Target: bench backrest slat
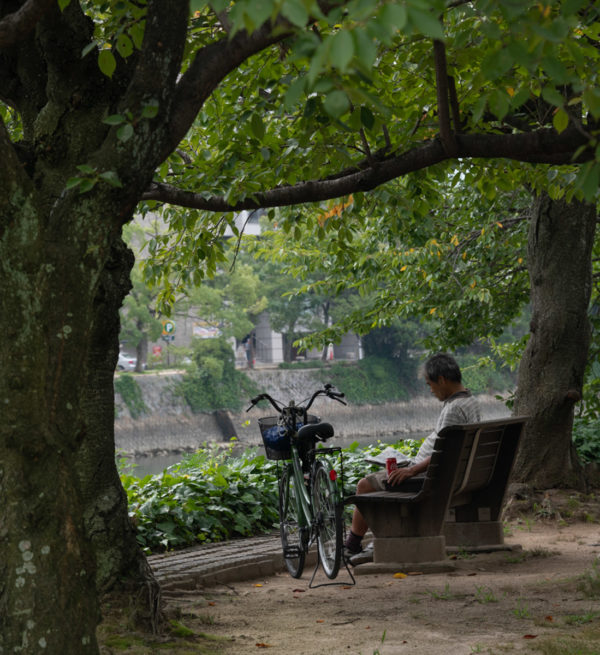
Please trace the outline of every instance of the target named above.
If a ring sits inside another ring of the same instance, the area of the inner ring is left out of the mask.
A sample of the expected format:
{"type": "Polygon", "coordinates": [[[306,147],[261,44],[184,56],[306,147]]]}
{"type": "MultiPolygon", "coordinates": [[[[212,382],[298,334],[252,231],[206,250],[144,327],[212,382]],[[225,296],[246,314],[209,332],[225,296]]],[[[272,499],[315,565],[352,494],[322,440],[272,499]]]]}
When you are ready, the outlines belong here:
{"type": "MultiPolygon", "coordinates": [[[[466,434],[462,444],[457,466],[454,488],[452,494],[456,496],[484,488],[492,480],[502,445],[504,434],[508,424],[493,422],[492,425],[474,424],[466,427],[466,434]]],[[[452,436],[446,436],[442,435],[437,438],[432,455],[431,462],[425,474],[422,490],[420,495],[432,492],[437,485],[437,479],[441,471],[441,464],[447,456],[447,451],[455,446],[452,436]]],[[[511,429],[512,420],[507,427],[511,429]]]]}
{"type": "Polygon", "coordinates": [[[499,427],[488,428],[482,427],[469,432],[464,445],[464,456],[461,461],[457,474],[457,485],[454,491],[456,495],[484,487],[488,484],[493,475],[502,442],[503,429],[499,427]]]}

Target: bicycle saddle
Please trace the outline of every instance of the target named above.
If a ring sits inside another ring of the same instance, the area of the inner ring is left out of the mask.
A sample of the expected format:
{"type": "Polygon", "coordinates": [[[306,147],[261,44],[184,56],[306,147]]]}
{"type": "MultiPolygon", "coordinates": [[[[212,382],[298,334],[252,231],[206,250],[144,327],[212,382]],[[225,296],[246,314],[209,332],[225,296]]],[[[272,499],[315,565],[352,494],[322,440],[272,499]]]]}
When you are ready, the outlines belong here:
{"type": "Polygon", "coordinates": [[[303,426],[298,430],[297,437],[300,441],[305,440],[310,440],[314,438],[324,441],[334,436],[334,429],[332,425],[326,422],[319,423],[307,424],[303,426]]]}

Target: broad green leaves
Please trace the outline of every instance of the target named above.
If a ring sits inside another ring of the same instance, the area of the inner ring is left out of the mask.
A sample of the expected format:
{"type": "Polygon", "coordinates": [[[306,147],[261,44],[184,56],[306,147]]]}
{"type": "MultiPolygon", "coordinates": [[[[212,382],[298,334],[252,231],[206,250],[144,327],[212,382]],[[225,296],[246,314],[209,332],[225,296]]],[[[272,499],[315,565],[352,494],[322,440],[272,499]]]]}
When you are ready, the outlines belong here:
{"type": "MultiPolygon", "coordinates": [[[[342,169],[374,168],[377,159],[417,150],[439,139],[440,121],[436,84],[437,74],[451,77],[451,129],[465,135],[523,135],[541,128],[560,135],[575,128],[590,135],[586,158],[598,148],[598,133],[591,119],[600,119],[600,92],[597,82],[600,19],[597,8],[577,1],[448,3],[441,0],[408,0],[400,1],[352,0],[324,15],[314,0],[239,0],[232,3],[192,3],[188,49],[189,56],[211,42],[254,30],[270,20],[274,30],[286,34],[285,42],[243,62],[209,97],[179,150],[156,171],[156,180],[168,182],[205,197],[220,196],[232,204],[267,190],[318,178],[337,177],[342,169]],[[435,71],[432,39],[444,42],[447,71],[435,71]],[[216,15],[225,11],[227,21],[216,15]]],[[[378,190],[381,206],[374,210],[369,197],[355,196],[354,217],[361,223],[370,211],[377,211],[375,232],[341,221],[284,224],[290,236],[302,241],[305,228],[315,239],[331,238],[338,247],[330,268],[360,272],[361,278],[375,281],[371,291],[366,283],[350,287],[366,297],[383,287],[382,299],[361,325],[377,324],[395,311],[408,312],[410,302],[398,299],[382,280],[398,270],[413,289],[427,290],[428,300],[419,306],[420,313],[441,322],[448,321],[448,304],[439,288],[439,279],[460,280],[465,307],[494,306],[495,291],[475,269],[477,260],[490,264],[491,235],[514,247],[487,214],[522,180],[557,197],[578,194],[592,199],[597,192],[600,175],[600,150],[592,162],[562,170],[552,180],[546,167],[522,166],[517,169],[498,164],[493,175],[476,175],[470,167],[457,178],[458,162],[443,167],[436,184],[446,184],[443,175],[453,178],[456,189],[462,189],[468,179],[477,193],[477,210],[465,219],[473,235],[478,220],[477,258],[463,250],[452,275],[444,263],[457,247],[451,239],[471,239],[459,230],[440,239],[433,228],[443,229],[438,191],[432,191],[437,172],[418,174],[378,190]],[[377,240],[384,233],[397,233],[406,221],[415,251],[403,258],[377,240]],[[438,240],[439,248],[426,247],[432,238],[438,240]]],[[[153,280],[161,276],[160,270],[178,271],[185,283],[196,283],[217,271],[222,254],[217,243],[228,217],[210,217],[188,211],[182,220],[175,211],[165,210],[174,239],[165,234],[157,236],[150,248],[157,259],[147,270],[153,280]],[[183,253],[180,269],[173,252],[183,253]]],[[[99,24],[97,35],[106,74],[112,76],[121,58],[132,57],[141,42],[136,36],[144,22],[144,12],[124,2],[120,13],[99,24]]],[[[130,143],[139,117],[117,114],[104,120],[114,128],[119,142],[130,143]]],[[[349,287],[331,276],[331,289],[340,294],[349,287]]],[[[179,283],[169,282],[164,299],[175,297],[179,283]]],[[[294,208],[293,215],[307,221],[312,208],[305,212],[294,208]]],[[[486,315],[490,321],[503,313],[490,309],[486,315]]]]}
{"type": "MultiPolygon", "coordinates": [[[[126,0],[116,3],[111,3],[110,8],[106,3],[91,1],[83,3],[89,14],[94,19],[95,27],[94,39],[82,50],[82,56],[86,56],[93,51],[97,50],[98,65],[103,74],[110,78],[114,75],[118,65],[118,59],[125,60],[141,48],[145,27],[146,3],[137,3],[126,0]]],[[[65,3],[69,4],[70,0],[65,3]]]]}
{"type": "Polygon", "coordinates": [[[100,172],[94,167],[85,164],[77,166],[79,174],[69,179],[64,187],[68,190],[75,189],[81,194],[91,191],[98,183],[103,182],[113,187],[121,188],[122,184],[116,171],[108,171],[100,172]]]}
{"type": "Polygon", "coordinates": [[[116,69],[116,60],[111,49],[101,49],[98,55],[98,65],[100,69],[106,76],[110,78],[114,73],[116,69]]]}
{"type": "Polygon", "coordinates": [[[388,185],[361,204],[358,200],[334,205],[325,213],[312,206],[301,213],[282,212],[277,219],[278,229],[261,239],[261,256],[281,261],[288,276],[305,281],[304,285],[294,291],[292,298],[298,300],[306,294],[329,296],[334,307],[341,301],[344,311],[337,313],[335,325],[305,340],[309,346],[337,339],[349,330],[365,334],[374,328],[389,325],[399,317],[413,318],[426,322],[430,333],[429,341],[435,348],[464,346],[480,336],[498,337],[528,299],[528,283],[525,259],[527,224],[525,209],[529,200],[527,194],[510,191],[522,172],[465,167],[452,176],[445,167],[436,175],[416,175],[409,183],[388,185]],[[497,198],[491,203],[481,191],[495,187],[497,198]],[[344,303],[349,293],[360,299],[355,307],[344,303]],[[291,225],[299,226],[298,237],[292,237],[291,225]]]}

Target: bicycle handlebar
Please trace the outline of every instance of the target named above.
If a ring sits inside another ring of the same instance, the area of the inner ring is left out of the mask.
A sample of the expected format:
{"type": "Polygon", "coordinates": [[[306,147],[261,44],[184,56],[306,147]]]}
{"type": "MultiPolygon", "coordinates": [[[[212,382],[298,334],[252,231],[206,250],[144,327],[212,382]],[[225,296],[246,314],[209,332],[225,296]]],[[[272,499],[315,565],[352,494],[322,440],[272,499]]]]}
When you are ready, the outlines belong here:
{"type": "Polygon", "coordinates": [[[284,409],[294,409],[300,412],[307,412],[317,397],[321,395],[325,395],[330,398],[347,406],[347,403],[341,398],[345,398],[345,394],[334,390],[333,384],[326,383],[323,388],[313,393],[308,402],[305,406],[301,405],[295,405],[291,400],[289,406],[286,407],[282,404],[274,399],[267,393],[263,393],[255,397],[250,400],[250,405],[247,409],[246,412],[250,411],[260,400],[267,400],[275,409],[281,415],[284,409]]]}

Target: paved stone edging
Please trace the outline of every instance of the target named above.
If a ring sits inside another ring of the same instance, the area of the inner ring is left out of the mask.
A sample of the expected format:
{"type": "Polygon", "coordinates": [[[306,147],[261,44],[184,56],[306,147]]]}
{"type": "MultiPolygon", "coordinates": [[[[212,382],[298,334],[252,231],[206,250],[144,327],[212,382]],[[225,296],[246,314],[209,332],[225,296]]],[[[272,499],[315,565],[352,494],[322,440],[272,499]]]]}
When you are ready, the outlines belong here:
{"type": "MultiPolygon", "coordinates": [[[[264,535],[245,539],[237,539],[224,542],[202,545],[175,552],[153,555],[148,558],[149,563],[163,590],[167,592],[177,590],[189,590],[272,575],[285,569],[279,535],[264,535]]],[[[307,569],[316,562],[316,554],[313,550],[307,559],[307,569]]]]}

